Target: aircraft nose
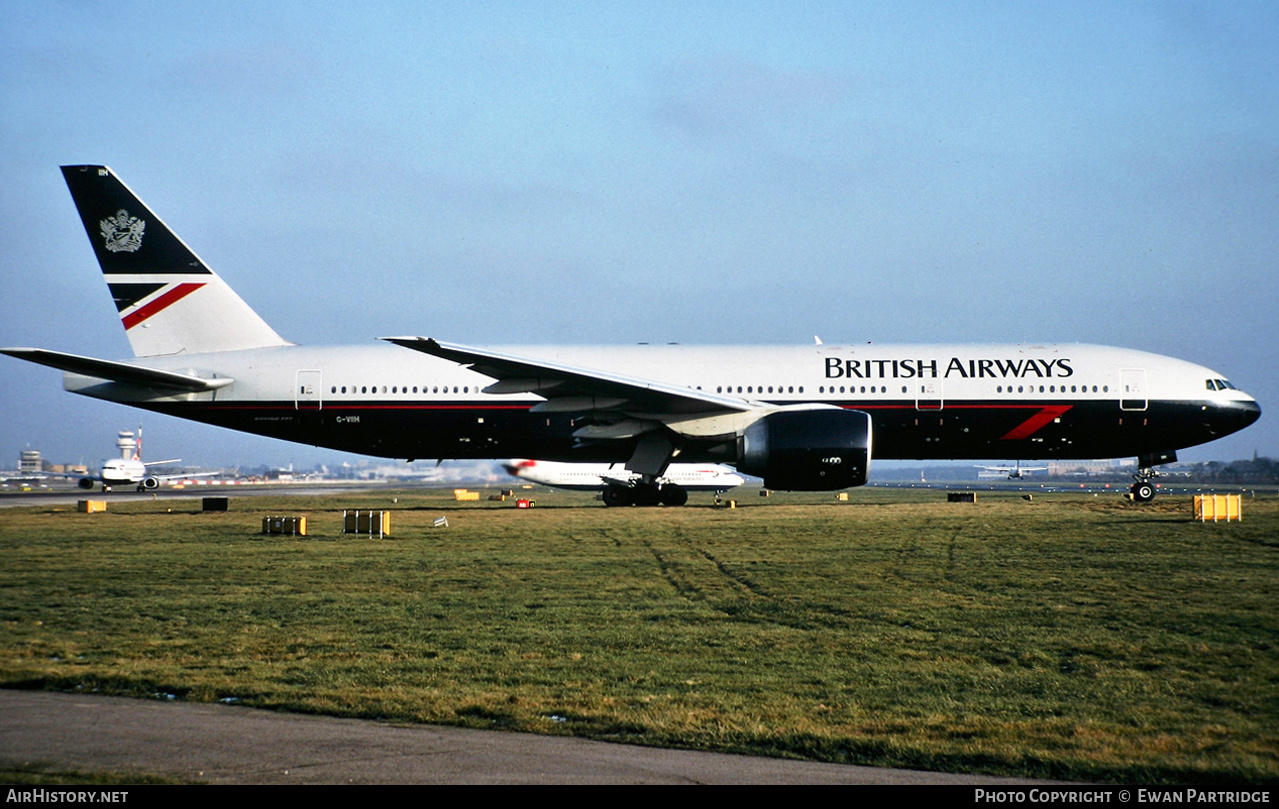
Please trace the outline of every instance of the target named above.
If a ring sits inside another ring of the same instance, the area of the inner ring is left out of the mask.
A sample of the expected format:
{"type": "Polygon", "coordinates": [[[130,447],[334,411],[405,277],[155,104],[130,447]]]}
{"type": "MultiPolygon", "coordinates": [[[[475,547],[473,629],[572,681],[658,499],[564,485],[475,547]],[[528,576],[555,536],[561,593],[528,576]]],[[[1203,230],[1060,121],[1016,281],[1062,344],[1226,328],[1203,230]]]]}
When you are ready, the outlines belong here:
{"type": "Polygon", "coordinates": [[[1258,420],[1261,414],[1261,408],[1257,402],[1254,400],[1241,403],[1243,407],[1245,421],[1244,426],[1247,426],[1258,420]]]}
{"type": "Polygon", "coordinates": [[[1261,408],[1255,400],[1246,400],[1221,403],[1216,409],[1216,420],[1226,431],[1233,432],[1244,429],[1259,419],[1261,414],[1261,408]]]}

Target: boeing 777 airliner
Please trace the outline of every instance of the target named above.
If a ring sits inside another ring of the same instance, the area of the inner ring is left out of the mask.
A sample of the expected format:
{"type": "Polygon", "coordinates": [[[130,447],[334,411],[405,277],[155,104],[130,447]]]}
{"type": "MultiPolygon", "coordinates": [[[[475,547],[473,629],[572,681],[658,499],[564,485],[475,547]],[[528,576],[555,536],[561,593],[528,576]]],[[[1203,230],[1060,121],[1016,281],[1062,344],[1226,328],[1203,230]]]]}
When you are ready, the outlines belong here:
{"type": "Polygon", "coordinates": [[[280,439],[389,458],[532,458],[571,462],[619,462],[640,475],[632,502],[677,502],[681,493],[659,485],[671,461],[728,463],[775,489],[832,490],[865,484],[871,459],[1074,459],[1136,456],[1140,463],[1132,493],[1139,501],[1154,498],[1153,467],[1176,459],[1176,451],[1244,429],[1260,416],[1260,406],[1218,372],[1182,360],[1134,350],[1078,344],[809,345],[776,347],[600,346],[467,347],[418,336],[387,337],[382,344],[341,347],[298,346],[280,337],[105,166],[64,166],[62,169],[136,357],[119,362],[33,348],[1,348],[2,353],[61,369],[67,391],[280,439]]]}

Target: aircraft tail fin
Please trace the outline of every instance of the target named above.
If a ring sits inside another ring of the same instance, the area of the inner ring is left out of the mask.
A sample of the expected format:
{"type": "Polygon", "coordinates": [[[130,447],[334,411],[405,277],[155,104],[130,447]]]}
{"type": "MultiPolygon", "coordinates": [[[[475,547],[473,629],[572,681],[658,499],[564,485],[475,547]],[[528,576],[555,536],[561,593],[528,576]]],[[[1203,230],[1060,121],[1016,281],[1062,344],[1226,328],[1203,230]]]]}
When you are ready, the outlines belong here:
{"type": "Polygon", "coordinates": [[[186,245],[106,166],[62,166],[62,171],[108,285],[136,357],[185,353],[199,353],[289,345],[186,245]]]}

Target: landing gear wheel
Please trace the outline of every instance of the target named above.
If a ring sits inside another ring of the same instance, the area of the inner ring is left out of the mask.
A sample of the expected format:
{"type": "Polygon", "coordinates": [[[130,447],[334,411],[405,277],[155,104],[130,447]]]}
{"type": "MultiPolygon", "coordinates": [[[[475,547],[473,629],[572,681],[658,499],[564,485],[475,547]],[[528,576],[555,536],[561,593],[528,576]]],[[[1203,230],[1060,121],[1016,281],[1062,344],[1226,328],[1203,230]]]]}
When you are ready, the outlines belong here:
{"type": "Polygon", "coordinates": [[[631,505],[633,501],[630,490],[621,486],[608,486],[603,493],[603,501],[606,506],[616,506],[618,507],[631,505]]]}
{"type": "Polygon", "coordinates": [[[686,490],[679,486],[672,485],[661,486],[659,497],[662,504],[669,506],[684,506],[689,498],[686,490]]]}
{"type": "Polygon", "coordinates": [[[1132,485],[1130,490],[1133,498],[1136,502],[1147,503],[1153,501],[1156,493],[1155,488],[1151,483],[1145,482],[1146,483],[1139,482],[1132,485]]]}

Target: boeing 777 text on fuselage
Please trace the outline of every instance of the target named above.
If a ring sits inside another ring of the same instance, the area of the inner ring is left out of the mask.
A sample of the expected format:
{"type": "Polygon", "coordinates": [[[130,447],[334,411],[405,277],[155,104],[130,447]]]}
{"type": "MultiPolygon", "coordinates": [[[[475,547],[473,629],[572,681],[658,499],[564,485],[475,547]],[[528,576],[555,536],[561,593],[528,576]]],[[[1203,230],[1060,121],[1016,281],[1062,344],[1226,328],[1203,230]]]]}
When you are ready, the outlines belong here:
{"type": "Polygon", "coordinates": [[[467,347],[418,336],[384,337],[385,343],[343,347],[298,346],[281,338],[104,166],[66,166],[62,170],[136,356],[117,362],[33,348],[0,348],[0,352],[63,370],[66,390],[167,414],[281,439],[388,458],[532,458],[570,462],[622,463],[639,477],[633,502],[660,502],[662,476],[671,461],[730,464],[776,489],[833,490],[865,484],[871,459],[1082,459],[1137,456],[1140,470],[1132,492],[1140,500],[1153,498],[1153,466],[1174,460],[1178,451],[1246,428],[1260,416],[1259,405],[1215,370],[1148,352],[1092,345],[817,345],[784,347],[592,346],[467,347]]]}

